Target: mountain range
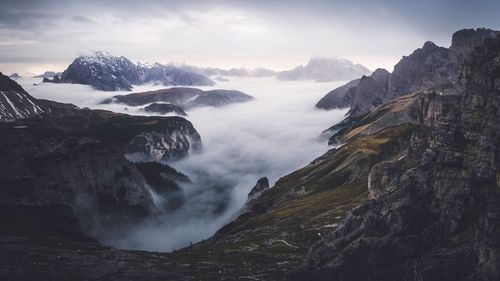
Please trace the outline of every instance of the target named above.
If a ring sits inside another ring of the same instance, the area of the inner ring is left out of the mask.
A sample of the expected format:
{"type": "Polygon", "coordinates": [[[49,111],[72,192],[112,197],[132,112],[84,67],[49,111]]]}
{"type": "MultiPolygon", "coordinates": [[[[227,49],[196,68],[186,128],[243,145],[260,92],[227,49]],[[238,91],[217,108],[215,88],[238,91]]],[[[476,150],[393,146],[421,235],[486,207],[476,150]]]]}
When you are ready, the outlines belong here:
{"type": "Polygon", "coordinates": [[[56,76],[52,79],[44,77],[44,82],[61,83],[72,83],[89,85],[98,90],[107,91],[115,91],[120,90],[127,91],[131,91],[133,86],[151,82],[162,83],[163,85],[184,86],[213,86],[215,83],[203,75],[170,65],[163,65],[158,63],[150,64],[135,64],[126,58],[113,56],[107,53],[96,51],[93,55],[87,56],[81,56],[75,59],[60,76],[56,76]]]}
{"type": "Polygon", "coordinates": [[[151,82],[160,83],[167,86],[213,86],[215,82],[206,77],[214,76],[220,82],[228,81],[225,77],[276,77],[281,80],[293,81],[308,80],[313,80],[317,82],[344,81],[354,79],[371,73],[367,68],[359,64],[355,64],[345,59],[333,59],[319,58],[311,59],[305,66],[301,65],[293,69],[280,72],[264,68],[249,69],[245,68],[234,68],[228,69],[205,67],[199,67],[183,64],[158,64],[141,63],[135,64],[125,57],[117,57],[97,50],[92,56],[80,56],[73,61],[64,72],[60,73],[49,71],[34,77],[43,78],[43,82],[62,83],[73,83],[89,85],[98,90],[109,91],[123,90],[128,91],[132,90],[133,86],[151,82]]]}
{"type": "MultiPolygon", "coordinates": [[[[339,144],[307,165],[281,178],[270,189],[266,178],[259,180],[250,199],[235,219],[220,229],[208,239],[171,253],[119,250],[100,245],[88,230],[89,221],[96,219],[68,200],[80,190],[87,191],[91,199],[87,205],[103,224],[109,222],[103,214],[116,214],[130,222],[149,213],[150,200],[139,182],[154,178],[129,162],[124,155],[133,140],[154,132],[165,136],[163,140],[155,138],[135,142],[138,151],[157,157],[148,147],[155,147],[177,131],[199,140],[191,123],[180,117],[140,117],[93,110],[78,109],[73,106],[38,100],[31,101],[48,111],[40,116],[22,117],[0,123],[0,175],[1,183],[0,276],[7,280],[292,280],[395,281],[401,280],[444,281],[500,280],[500,191],[499,187],[500,147],[500,34],[490,29],[466,29],[453,33],[451,48],[438,47],[430,41],[399,61],[392,73],[379,69],[330,92],[317,106],[322,109],[351,108],[345,120],[326,131],[332,144],[339,144]]],[[[183,178],[177,171],[156,166],[147,168],[149,172],[183,178]]],[[[185,153],[170,152],[165,145],[162,157],[184,157],[185,153]]],[[[1,91],[21,92],[17,84],[8,81],[9,87],[1,91]]],[[[186,144],[174,146],[184,151],[186,144]]]]}

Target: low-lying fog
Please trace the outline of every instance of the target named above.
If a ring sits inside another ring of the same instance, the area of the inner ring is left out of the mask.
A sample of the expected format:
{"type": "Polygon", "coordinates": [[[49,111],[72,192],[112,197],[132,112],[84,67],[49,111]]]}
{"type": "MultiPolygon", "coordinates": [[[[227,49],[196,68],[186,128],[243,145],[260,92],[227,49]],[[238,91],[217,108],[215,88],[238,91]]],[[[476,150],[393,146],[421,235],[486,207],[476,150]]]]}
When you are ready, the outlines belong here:
{"type": "MultiPolygon", "coordinates": [[[[202,137],[203,149],[200,153],[194,154],[183,160],[169,164],[190,177],[195,184],[183,186],[186,194],[186,202],[183,207],[170,214],[166,214],[161,223],[156,222],[148,222],[101,242],[118,248],[169,251],[180,248],[209,237],[218,229],[233,218],[244,204],[248,193],[260,177],[267,176],[272,184],[281,177],[305,165],[328,149],[325,141],[318,138],[322,131],[343,118],[345,110],[324,111],[314,109],[314,105],[322,96],[343,83],[317,83],[312,81],[290,82],[279,81],[274,78],[230,78],[230,82],[219,82],[213,87],[198,87],[204,89],[230,89],[239,90],[254,97],[255,101],[216,108],[207,107],[189,110],[186,118],[192,122],[202,137]]],[[[148,115],[131,106],[126,109],[124,105],[97,105],[100,101],[122,92],[106,92],[96,91],[87,86],[63,84],[43,84],[35,85],[40,79],[25,78],[18,80],[27,91],[35,97],[76,104],[81,107],[100,108],[132,114],[148,115]]],[[[136,87],[133,92],[162,88],[166,87],[149,85],[136,87]]]]}

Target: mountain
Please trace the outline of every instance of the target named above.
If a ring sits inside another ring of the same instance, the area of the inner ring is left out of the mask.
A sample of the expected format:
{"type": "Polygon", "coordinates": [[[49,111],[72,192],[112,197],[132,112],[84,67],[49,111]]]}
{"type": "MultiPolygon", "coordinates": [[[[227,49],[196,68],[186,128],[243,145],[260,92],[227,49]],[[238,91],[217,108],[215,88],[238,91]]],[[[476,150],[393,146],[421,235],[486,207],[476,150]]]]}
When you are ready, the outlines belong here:
{"type": "Polygon", "coordinates": [[[484,29],[467,29],[458,31],[452,35],[452,44],[449,49],[436,46],[433,42],[428,42],[408,56],[403,57],[395,66],[392,74],[378,68],[371,76],[365,76],[361,79],[364,83],[353,81],[329,93],[316,104],[317,108],[329,109],[350,107],[347,118],[324,132],[324,134],[330,137],[329,144],[341,142],[345,131],[356,126],[370,110],[392,99],[430,88],[441,89],[443,94],[461,88],[460,77],[464,60],[476,46],[480,45],[485,39],[494,37],[500,32],[484,29]]]}
{"type": "Polygon", "coordinates": [[[13,121],[20,119],[33,118],[38,117],[45,112],[45,109],[19,85],[14,81],[0,72],[0,122],[13,121]]]}
{"type": "MultiPolygon", "coordinates": [[[[343,132],[344,145],[330,150],[307,165],[279,179],[272,188],[266,189],[265,179],[257,186],[264,191],[246,205],[234,220],[220,229],[211,238],[171,253],[119,250],[102,246],[79,231],[80,222],[58,205],[22,207],[2,205],[0,245],[0,277],[11,280],[67,279],[124,280],[334,280],[355,281],[440,280],[445,281],[500,280],[500,193],[498,175],[499,168],[500,130],[498,109],[500,105],[500,35],[484,38],[461,57],[454,67],[461,75],[456,83],[441,84],[442,75],[426,74],[419,77],[435,77],[436,81],[426,80],[427,87],[418,86],[416,92],[394,98],[368,110],[364,115],[354,115],[351,120],[354,125],[343,132]]],[[[12,142],[2,154],[23,143],[4,131],[0,136],[12,142]]],[[[43,198],[36,190],[27,188],[14,193],[35,198],[43,198]]],[[[25,168],[8,159],[0,159],[22,172],[25,168]]],[[[24,179],[7,170],[7,175],[22,184],[24,179]]],[[[78,167],[63,162],[62,167],[78,167]]],[[[44,137],[55,137],[49,131],[44,137]]],[[[402,81],[422,81],[416,78],[402,81]]]]}
{"type": "Polygon", "coordinates": [[[349,60],[343,59],[312,58],[305,66],[301,65],[291,70],[279,72],[276,77],[281,80],[291,80],[295,81],[300,80],[314,80],[318,82],[341,81],[356,79],[364,75],[368,75],[372,72],[365,67],[359,64],[355,64],[349,60]]]}
{"type": "Polygon", "coordinates": [[[21,78],[21,77],[18,73],[14,73],[10,75],[9,78],[13,79],[14,80],[21,78]]]}
{"type": "Polygon", "coordinates": [[[62,72],[48,71],[46,71],[42,74],[34,76],[34,78],[46,78],[51,79],[55,77],[53,76],[59,76],[59,78],[62,74],[62,72]]]}
{"type": "Polygon", "coordinates": [[[366,84],[378,84],[384,82],[376,93],[364,84],[360,85],[354,80],[343,86],[329,93],[317,103],[316,107],[323,109],[345,108],[350,106],[349,114],[353,116],[362,115],[372,108],[379,105],[383,102],[430,87],[436,87],[449,88],[450,84],[458,87],[460,65],[469,52],[486,38],[493,38],[498,32],[484,28],[482,29],[466,29],[456,32],[452,37],[452,44],[449,49],[437,46],[429,41],[409,55],[404,57],[395,65],[393,73],[378,69],[370,76],[363,78],[366,84]],[[380,81],[380,76],[382,72],[388,77],[387,81],[380,81]]]}
{"type": "Polygon", "coordinates": [[[75,59],[61,75],[61,77],[55,76],[52,80],[44,78],[44,82],[65,83],[72,83],[90,85],[98,90],[107,91],[114,91],[121,90],[128,91],[132,90],[133,85],[138,85],[150,82],[158,82],[164,85],[203,86],[209,86],[214,85],[214,82],[200,74],[188,71],[184,69],[169,65],[156,64],[135,64],[126,58],[113,56],[107,53],[101,52],[95,52],[90,56],[81,56],[75,59]]]}
{"type": "Polygon", "coordinates": [[[159,102],[169,103],[176,106],[184,109],[188,108],[197,107],[212,106],[214,107],[249,101],[254,98],[239,91],[231,90],[214,90],[204,91],[194,88],[187,88],[175,87],[177,88],[172,88],[146,92],[134,93],[126,95],[119,95],[107,100],[103,101],[103,103],[122,103],[131,106],[139,106],[159,102]]]}
{"type": "Polygon", "coordinates": [[[142,83],[151,82],[151,81],[155,82],[158,81],[163,83],[163,85],[180,86],[212,86],[216,84],[213,81],[209,79],[202,74],[192,71],[182,66],[175,66],[171,64],[164,65],[157,63],[152,64],[138,64],[139,74],[139,78],[142,83]]]}

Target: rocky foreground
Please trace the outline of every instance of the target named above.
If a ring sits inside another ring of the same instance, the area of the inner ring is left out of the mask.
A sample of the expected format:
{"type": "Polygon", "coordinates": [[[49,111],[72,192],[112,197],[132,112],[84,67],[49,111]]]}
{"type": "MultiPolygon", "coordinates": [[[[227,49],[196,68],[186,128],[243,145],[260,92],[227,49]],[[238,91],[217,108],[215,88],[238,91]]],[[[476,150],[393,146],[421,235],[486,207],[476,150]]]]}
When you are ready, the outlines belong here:
{"type": "MultiPolygon", "coordinates": [[[[422,75],[387,84],[402,86],[386,92],[376,88],[382,99],[353,111],[342,125],[330,133],[342,146],[332,149],[306,166],[282,178],[271,188],[267,188],[265,178],[256,185],[259,195],[251,198],[235,220],[225,226],[209,239],[173,253],[116,250],[102,246],[79,229],[80,222],[57,205],[43,205],[33,213],[30,208],[19,210],[6,205],[1,213],[2,225],[16,225],[1,232],[0,241],[0,277],[10,280],[309,280],[385,280],[500,280],[500,192],[498,179],[499,151],[500,59],[500,37],[493,30],[460,30],[453,37],[453,43],[465,47],[445,49],[427,42],[417,54],[422,55],[433,49],[436,53],[406,65],[405,73],[422,75]],[[431,59],[450,57],[450,51],[456,60],[447,61],[444,66],[428,63],[431,59]],[[63,232],[56,231],[63,221],[68,227],[63,232]]],[[[380,72],[377,76],[391,81],[395,73],[380,72]]],[[[38,198],[36,193],[26,189],[22,193],[38,198]]],[[[361,85],[363,78],[351,84],[361,85]]],[[[363,86],[357,92],[369,90],[363,86]]],[[[349,96],[348,103],[357,100],[349,96]]]]}

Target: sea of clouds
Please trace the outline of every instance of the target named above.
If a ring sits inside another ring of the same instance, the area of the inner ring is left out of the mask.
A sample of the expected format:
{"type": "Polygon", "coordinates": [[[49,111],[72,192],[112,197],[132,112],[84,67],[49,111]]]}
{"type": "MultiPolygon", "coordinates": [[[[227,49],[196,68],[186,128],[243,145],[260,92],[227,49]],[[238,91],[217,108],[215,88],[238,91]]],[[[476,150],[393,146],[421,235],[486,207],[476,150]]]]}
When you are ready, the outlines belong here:
{"type": "MultiPolygon", "coordinates": [[[[342,82],[318,83],[311,81],[289,82],[279,81],[274,78],[240,78],[230,77],[228,82],[220,82],[212,87],[199,87],[203,89],[226,89],[239,90],[254,97],[253,101],[216,108],[207,107],[188,110],[187,119],[191,121],[202,137],[203,149],[180,161],[167,163],[191,178],[193,183],[182,185],[187,200],[182,207],[172,212],[164,214],[160,219],[146,220],[141,224],[125,230],[122,229],[100,240],[105,244],[119,248],[164,251],[175,250],[209,237],[222,226],[234,218],[246,201],[248,193],[260,177],[267,176],[272,184],[281,177],[305,165],[328,150],[326,141],[318,137],[322,131],[343,119],[346,110],[323,111],[314,108],[315,103],[329,91],[343,84],[342,82]]],[[[24,78],[17,81],[32,95],[39,98],[74,104],[80,107],[98,108],[131,114],[150,115],[139,108],[116,104],[100,105],[101,101],[118,94],[127,94],[131,92],[107,92],[97,91],[88,86],[82,85],[39,83],[40,79],[24,78]]],[[[160,85],[145,85],[134,87],[134,92],[166,88],[160,85]]]]}

